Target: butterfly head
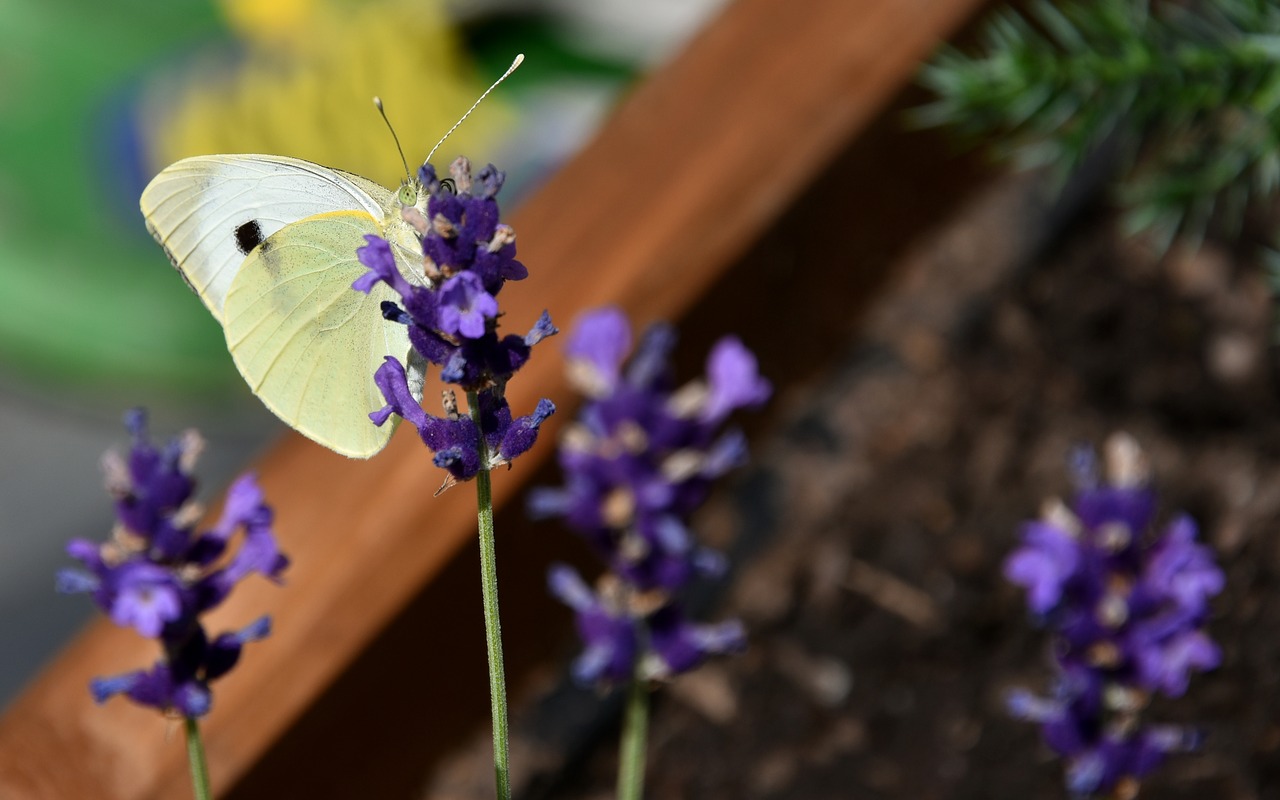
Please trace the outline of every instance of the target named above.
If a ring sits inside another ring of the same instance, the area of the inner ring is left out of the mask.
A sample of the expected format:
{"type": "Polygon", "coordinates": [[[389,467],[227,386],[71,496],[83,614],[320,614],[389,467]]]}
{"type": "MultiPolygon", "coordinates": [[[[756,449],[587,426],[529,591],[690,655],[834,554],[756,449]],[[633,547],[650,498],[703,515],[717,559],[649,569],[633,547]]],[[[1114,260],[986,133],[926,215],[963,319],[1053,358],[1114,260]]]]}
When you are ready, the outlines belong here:
{"type": "Polygon", "coordinates": [[[417,206],[420,198],[424,195],[423,188],[419,180],[415,178],[406,178],[401,184],[396,196],[398,203],[403,207],[408,207],[417,206]]]}
{"type": "MultiPolygon", "coordinates": [[[[405,169],[406,176],[396,195],[397,204],[403,209],[414,208],[425,214],[428,195],[420,179],[414,177],[410,171],[397,135],[387,116],[381,99],[375,95],[373,102],[392,136],[405,169]]],[[[501,77],[491,85],[444,135],[431,150],[423,162],[424,166],[430,163],[432,156],[445,140],[450,136],[487,96],[523,62],[524,55],[519,53],[501,77]]],[[[440,182],[445,191],[456,194],[456,186],[453,180],[446,178],[440,182]]]]}

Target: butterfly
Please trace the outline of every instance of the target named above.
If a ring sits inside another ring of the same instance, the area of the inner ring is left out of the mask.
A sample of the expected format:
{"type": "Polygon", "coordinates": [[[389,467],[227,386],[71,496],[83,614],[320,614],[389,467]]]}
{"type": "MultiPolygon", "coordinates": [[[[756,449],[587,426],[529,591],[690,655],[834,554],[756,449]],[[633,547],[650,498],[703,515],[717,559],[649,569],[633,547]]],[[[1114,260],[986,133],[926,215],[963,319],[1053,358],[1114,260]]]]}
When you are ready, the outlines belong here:
{"type": "Polygon", "coordinates": [[[222,328],[233,361],[251,389],[276,416],[314,441],[351,458],[368,458],[383,449],[395,426],[374,427],[367,415],[385,404],[371,376],[388,354],[410,368],[410,385],[420,400],[424,371],[420,359],[412,358],[406,327],[384,321],[380,303],[399,299],[391,288],[381,283],[366,295],[350,288],[367,271],[355,254],[370,233],[389,240],[403,276],[421,285],[426,283],[417,233],[400,213],[405,206],[426,214],[427,194],[415,179],[407,179],[395,193],[366,178],[295,158],[269,155],[214,155],[183,159],[161,171],[142,192],[140,205],[149,231],[222,328]]]}
{"type": "MultiPolygon", "coordinates": [[[[147,227],[173,264],[223,328],[232,359],[253,392],[280,419],[310,439],[352,458],[368,458],[383,449],[393,432],[394,420],[378,428],[368,417],[385,404],[372,376],[388,355],[405,364],[411,390],[420,401],[426,364],[411,348],[406,327],[383,320],[381,304],[399,296],[383,282],[366,294],[350,288],[367,271],[355,254],[371,234],[388,240],[402,274],[412,283],[427,285],[418,233],[402,214],[412,207],[425,219],[429,196],[418,180],[409,175],[395,193],[359,175],[284,156],[245,154],[185,158],[162,170],[143,191],[140,204],[147,227]]],[[[522,56],[488,89],[441,139],[442,144],[482,100],[523,61],[522,56]]]]}

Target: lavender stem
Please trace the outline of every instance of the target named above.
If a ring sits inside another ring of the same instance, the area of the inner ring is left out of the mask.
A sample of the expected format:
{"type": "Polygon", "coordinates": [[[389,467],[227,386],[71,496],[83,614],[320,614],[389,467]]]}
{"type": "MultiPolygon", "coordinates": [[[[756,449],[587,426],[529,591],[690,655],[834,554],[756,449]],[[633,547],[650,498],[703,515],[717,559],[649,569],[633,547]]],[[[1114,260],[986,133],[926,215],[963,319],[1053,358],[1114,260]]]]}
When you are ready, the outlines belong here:
{"type": "MultiPolygon", "coordinates": [[[[489,671],[496,793],[499,800],[510,800],[508,727],[505,679],[498,598],[493,510],[488,447],[482,434],[479,438],[480,469],[476,476],[482,589],[489,671]]],[[[478,429],[482,426],[478,392],[468,391],[467,396],[470,414],[478,429]]]]}

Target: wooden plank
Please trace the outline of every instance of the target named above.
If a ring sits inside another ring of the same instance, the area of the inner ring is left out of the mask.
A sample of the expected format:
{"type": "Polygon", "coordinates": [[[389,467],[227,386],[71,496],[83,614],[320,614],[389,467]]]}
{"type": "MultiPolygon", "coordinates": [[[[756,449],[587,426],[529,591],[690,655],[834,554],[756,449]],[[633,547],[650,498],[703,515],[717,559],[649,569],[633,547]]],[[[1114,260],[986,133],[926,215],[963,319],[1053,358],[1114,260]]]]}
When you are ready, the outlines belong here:
{"type": "MultiPolygon", "coordinates": [[[[521,331],[546,307],[562,325],[585,307],[612,301],[640,320],[676,316],[699,296],[844,145],[869,123],[932,48],[982,3],[975,0],[812,0],[802,5],[784,0],[738,0],[680,56],[633,92],[593,143],[513,216],[522,256],[533,276],[503,293],[507,328],[521,331]]],[[[249,583],[215,616],[213,629],[242,624],[265,610],[275,618],[275,635],[251,648],[238,671],[217,686],[215,709],[206,722],[207,744],[214,785],[221,791],[240,778],[392,617],[473,535],[473,495],[466,486],[432,498],[441,476],[412,432],[405,431],[373,462],[347,461],[294,436],[286,439],[257,465],[269,498],[277,506],[281,539],[294,560],[285,589],[249,583]]],[[[94,708],[84,687],[89,678],[146,665],[155,652],[133,634],[99,622],[74,641],[14,703],[0,722],[0,796],[7,798],[90,797],[139,799],[172,796],[187,778],[181,735],[152,713],[121,702],[94,708]]],[[[545,345],[508,391],[515,412],[526,412],[541,395],[567,401],[554,343],[545,345]]],[[[502,502],[550,449],[545,443],[512,471],[496,476],[496,500],[502,502]]]]}

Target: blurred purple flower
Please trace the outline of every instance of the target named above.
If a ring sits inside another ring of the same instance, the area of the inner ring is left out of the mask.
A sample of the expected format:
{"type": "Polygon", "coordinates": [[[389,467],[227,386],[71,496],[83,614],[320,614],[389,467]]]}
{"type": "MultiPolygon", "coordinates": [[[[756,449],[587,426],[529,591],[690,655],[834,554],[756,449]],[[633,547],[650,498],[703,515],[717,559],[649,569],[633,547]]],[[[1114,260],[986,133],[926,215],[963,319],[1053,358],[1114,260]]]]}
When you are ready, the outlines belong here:
{"type": "Polygon", "coordinates": [[[112,677],[93,679],[90,689],[99,704],[118,694],[124,694],[137,703],[192,718],[203,716],[211,709],[212,699],[209,683],[225,674],[237,663],[243,644],[267,637],[270,630],[269,617],[263,617],[240,631],[222,634],[212,642],[208,641],[202,627],[197,625],[186,638],[168,648],[166,657],[156,662],[150,670],[139,670],[112,677]]]}
{"type": "Polygon", "coordinates": [[[1117,434],[1106,443],[1107,476],[1098,476],[1096,457],[1077,454],[1073,463],[1079,489],[1070,509],[1053,503],[1043,519],[1024,525],[1022,544],[1005,562],[1005,577],[1027,589],[1027,606],[1054,630],[1053,656],[1058,673],[1052,698],[1038,698],[1022,690],[1008,696],[1013,715],[1040,723],[1046,742],[1067,760],[1066,783],[1074,797],[1136,792],[1138,783],[1170,753],[1194,748],[1201,737],[1192,729],[1147,724],[1142,715],[1152,694],[1179,696],[1185,692],[1192,672],[1216,668],[1221,660],[1220,650],[1204,632],[1209,599],[1221,591],[1225,581],[1208,548],[1196,542],[1196,526],[1189,516],[1180,515],[1162,529],[1155,530],[1155,496],[1147,484],[1148,466],[1133,439],[1117,434]]]}
{"type": "Polygon", "coordinates": [[[745,631],[740,622],[733,620],[713,625],[699,625],[688,621],[679,605],[669,602],[652,609],[645,608],[646,602],[655,599],[635,595],[615,577],[607,574],[600,582],[601,592],[593,592],[571,568],[558,564],[549,571],[549,586],[551,593],[574,610],[579,634],[585,645],[583,653],[573,662],[574,679],[584,684],[602,683],[607,684],[625,683],[637,675],[637,661],[641,679],[663,679],[694,669],[710,656],[738,652],[745,648],[745,631]],[[647,647],[640,644],[647,639],[647,647]]]}
{"type": "Polygon", "coordinates": [[[708,626],[689,623],[673,597],[696,576],[721,574],[725,559],[696,543],[685,521],[705,498],[713,480],[746,460],[745,438],[737,430],[723,430],[723,422],[734,409],[762,405],[771,388],[758,374],[755,357],[736,339],[728,337],[716,344],[708,361],[708,379],[675,388],[668,359],[676,337],[669,327],[656,324],[645,333],[632,351],[631,329],[621,310],[606,308],[583,314],[569,335],[566,350],[570,379],[589,399],[560,441],[559,460],[566,480],[562,487],[535,489],[529,500],[530,513],[536,517],[559,517],[581,534],[608,564],[600,595],[592,594],[576,575],[560,570],[552,573],[552,591],[575,609],[586,649],[574,673],[583,681],[618,682],[639,674],[661,678],[691,669],[711,654],[734,651],[743,644],[743,631],[737,622],[708,626]]]}
{"type": "Polygon", "coordinates": [[[1075,574],[1080,562],[1077,541],[1071,533],[1055,525],[1032,521],[1024,524],[1022,546],[1005,562],[1004,575],[1008,580],[1025,588],[1028,593],[1028,605],[1035,613],[1044,613],[1056,606],[1062,595],[1064,584],[1075,574]]]}
{"type": "Polygon", "coordinates": [[[229,489],[220,521],[209,531],[197,532],[195,526],[200,513],[192,498],[197,485],[191,473],[203,442],[191,431],[159,450],[149,440],[144,412],[137,410],[125,417],[134,442],[126,459],[110,453],[104,460],[108,489],[116,498],[117,527],[110,541],[100,545],[83,539],[72,540],[66,550],[83,568],[61,570],[56,578],[59,591],[87,593],[114,622],[160,642],[165,656],[149,671],[95,680],[91,689],[100,702],[120,692],[143,704],[193,717],[207,713],[210,701],[208,683],[232,668],[244,643],[267,635],[269,623],[265,617],[239,633],[225,634],[209,643],[199,617],[222,602],[238,582],[255,573],[277,581],[289,561],[278,549],[271,527],[272,513],[252,475],[241,476],[229,489]]]}

